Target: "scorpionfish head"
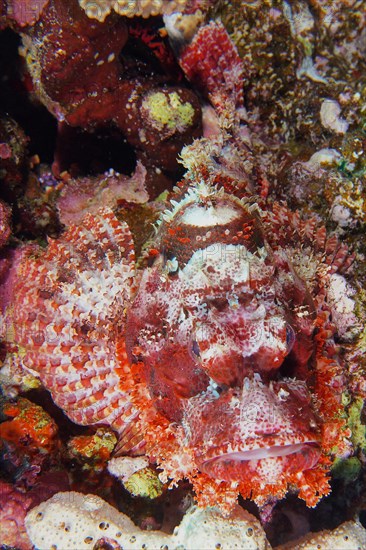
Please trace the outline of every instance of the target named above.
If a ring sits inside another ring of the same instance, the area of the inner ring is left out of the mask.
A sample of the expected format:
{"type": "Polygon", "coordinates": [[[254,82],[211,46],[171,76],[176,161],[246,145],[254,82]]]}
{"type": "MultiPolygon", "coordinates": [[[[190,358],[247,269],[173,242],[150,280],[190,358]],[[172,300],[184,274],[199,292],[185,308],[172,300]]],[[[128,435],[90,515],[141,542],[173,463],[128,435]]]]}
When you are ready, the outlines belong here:
{"type": "MultiPolygon", "coordinates": [[[[172,420],[181,421],[185,401],[205,391],[211,382],[223,387],[242,387],[244,379],[259,373],[265,381],[274,378],[292,350],[296,350],[296,339],[309,340],[308,327],[302,327],[292,312],[294,302],[306,302],[307,296],[287,262],[272,251],[267,243],[258,212],[255,208],[220,189],[203,183],[188,191],[179,202],[173,201],[173,209],[164,213],[158,232],[153,263],[143,273],[138,292],[128,314],[126,339],[130,359],[144,361],[147,384],[158,408],[172,420]]],[[[310,345],[303,346],[306,361],[311,352],[310,345]]]]}
{"type": "Polygon", "coordinates": [[[195,459],[200,470],[217,480],[247,482],[256,478],[265,479],[267,483],[275,483],[284,471],[288,474],[312,468],[318,461],[320,454],[319,438],[316,419],[311,410],[310,399],[305,383],[290,379],[264,384],[258,374],[251,379],[245,379],[242,389],[230,389],[220,394],[213,388],[189,401],[185,409],[183,423],[188,445],[194,449],[195,459]]]}

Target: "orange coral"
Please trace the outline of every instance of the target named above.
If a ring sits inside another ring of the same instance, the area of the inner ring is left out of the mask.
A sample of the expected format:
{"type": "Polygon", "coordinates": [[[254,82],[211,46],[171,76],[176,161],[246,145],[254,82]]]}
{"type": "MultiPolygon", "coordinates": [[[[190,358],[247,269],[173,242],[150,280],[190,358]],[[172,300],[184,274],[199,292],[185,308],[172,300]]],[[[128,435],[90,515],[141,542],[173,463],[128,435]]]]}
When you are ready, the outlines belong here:
{"type": "Polygon", "coordinates": [[[14,403],[7,403],[4,407],[3,413],[12,418],[0,424],[0,438],[4,441],[13,443],[19,446],[25,446],[27,450],[31,449],[42,452],[50,452],[56,447],[58,429],[56,424],[52,418],[39,406],[24,398],[20,398],[14,403]]]}
{"type": "Polygon", "coordinates": [[[95,434],[78,436],[73,437],[68,443],[68,449],[71,456],[83,464],[83,469],[92,469],[98,471],[103,470],[110,457],[117,440],[116,436],[109,429],[100,427],[95,434]]]}

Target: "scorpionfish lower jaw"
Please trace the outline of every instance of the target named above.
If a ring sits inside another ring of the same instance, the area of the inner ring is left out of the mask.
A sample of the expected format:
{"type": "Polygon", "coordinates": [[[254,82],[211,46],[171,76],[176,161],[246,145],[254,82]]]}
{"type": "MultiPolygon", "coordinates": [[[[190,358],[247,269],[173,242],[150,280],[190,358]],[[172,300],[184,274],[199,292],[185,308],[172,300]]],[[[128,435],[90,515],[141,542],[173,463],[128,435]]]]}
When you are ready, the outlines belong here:
{"type": "Polygon", "coordinates": [[[278,475],[285,471],[288,473],[295,473],[313,468],[317,463],[320,457],[320,448],[315,441],[310,441],[305,443],[295,443],[284,445],[275,445],[268,447],[259,447],[251,450],[247,450],[232,452],[224,452],[224,448],[220,449],[213,449],[217,456],[205,461],[200,465],[200,469],[212,478],[223,481],[233,481],[240,482],[245,481],[251,478],[261,471],[266,472],[266,481],[270,483],[275,483],[278,475]]]}
{"type": "Polygon", "coordinates": [[[318,423],[312,409],[309,393],[304,383],[298,380],[286,379],[265,384],[257,374],[251,379],[245,379],[243,388],[231,388],[218,392],[211,388],[205,393],[190,400],[185,409],[183,423],[188,444],[194,451],[196,462],[199,470],[218,480],[241,482],[261,471],[266,473],[267,482],[275,482],[277,476],[283,472],[294,473],[312,468],[317,464],[321,453],[318,423]]]}

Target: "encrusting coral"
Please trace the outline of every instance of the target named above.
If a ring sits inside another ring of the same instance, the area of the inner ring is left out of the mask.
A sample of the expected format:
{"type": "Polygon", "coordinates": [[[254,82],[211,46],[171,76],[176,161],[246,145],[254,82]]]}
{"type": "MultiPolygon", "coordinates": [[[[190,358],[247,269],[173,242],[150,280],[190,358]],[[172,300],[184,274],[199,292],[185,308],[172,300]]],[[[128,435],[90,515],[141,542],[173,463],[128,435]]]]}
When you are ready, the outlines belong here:
{"type": "Polygon", "coordinates": [[[119,457],[110,459],[108,466],[108,471],[114,476],[118,478],[129,493],[135,496],[140,496],[152,499],[156,498],[163,493],[163,485],[159,479],[158,472],[152,469],[149,465],[149,461],[146,456],[126,457],[119,457]]]}
{"type": "Polygon", "coordinates": [[[332,550],[336,548],[344,550],[360,550],[366,546],[366,531],[358,521],[349,521],[342,524],[332,531],[323,531],[315,533],[311,533],[300,539],[277,547],[277,550],[312,550],[315,548],[319,550],[332,550]]]}
{"type": "Polygon", "coordinates": [[[30,511],[26,519],[27,531],[33,544],[40,550],[60,549],[65,550],[77,548],[79,550],[93,548],[101,540],[115,548],[131,549],[136,548],[168,548],[172,546],[186,549],[237,548],[244,547],[249,550],[265,550],[270,547],[258,520],[240,507],[236,507],[230,519],[223,518],[217,510],[209,508],[204,510],[195,507],[188,512],[172,535],[155,531],[143,531],[137,528],[130,519],[95,495],[87,495],[71,492],[69,493],[60,493],[30,511]]]}
{"type": "Polygon", "coordinates": [[[0,172],[2,193],[2,198],[10,202],[20,195],[22,190],[22,185],[27,164],[27,151],[28,139],[21,127],[16,121],[9,117],[3,116],[0,120],[0,164],[1,168],[0,172]]]}
{"type": "Polygon", "coordinates": [[[0,510],[1,540],[1,544],[11,547],[18,548],[21,550],[31,550],[33,546],[27,534],[24,521],[27,512],[33,503],[33,499],[25,493],[15,489],[12,485],[0,481],[0,491],[1,495],[0,510]]]}
{"type": "Polygon", "coordinates": [[[0,431],[1,443],[12,443],[22,448],[23,446],[23,452],[51,452],[58,445],[57,436],[58,429],[56,424],[50,416],[39,406],[24,398],[20,398],[15,402],[10,402],[5,404],[1,413],[12,419],[4,421],[0,425],[0,431]]]}
{"type": "MultiPolygon", "coordinates": [[[[187,550],[221,548],[227,550],[242,548],[249,550],[270,550],[271,547],[259,522],[256,518],[238,506],[233,511],[229,518],[225,518],[214,508],[202,509],[195,507],[188,510],[179,526],[175,528],[172,535],[159,531],[142,531],[126,516],[95,495],[84,495],[75,492],[60,493],[28,512],[25,522],[28,535],[34,545],[40,550],[66,550],[98,548],[98,544],[106,544],[113,548],[133,549],[142,547],[148,550],[152,548],[180,548],[187,550]]],[[[358,521],[348,521],[332,531],[325,531],[317,533],[311,533],[307,536],[278,547],[278,550],[309,550],[316,548],[323,550],[338,548],[344,550],[362,549],[366,543],[366,531],[358,521]]]]}
{"type": "MultiPolygon", "coordinates": [[[[62,0],[50,0],[37,23],[23,30],[23,44],[22,51],[30,74],[35,95],[59,121],[59,135],[62,136],[64,125],[82,128],[90,132],[97,129],[119,130],[122,140],[124,136],[135,149],[138,158],[148,170],[152,181],[158,181],[155,169],[176,173],[178,169],[177,156],[184,145],[202,134],[200,103],[195,93],[181,82],[177,85],[172,84],[169,70],[179,70],[167,42],[159,33],[156,25],[117,17],[105,22],[89,19],[76,2],[70,5],[62,0]],[[130,50],[149,51],[135,60],[130,56],[130,50]]],[[[100,14],[97,2],[85,2],[84,7],[100,14]]],[[[155,2],[146,2],[144,7],[155,10],[155,2]]],[[[125,6],[134,9],[129,1],[125,6]]]]}
{"type": "Polygon", "coordinates": [[[89,17],[103,22],[112,10],[123,16],[130,17],[140,16],[146,18],[162,14],[182,11],[187,3],[187,0],[135,0],[131,1],[123,0],[99,0],[96,2],[92,2],[89,0],[80,0],[79,3],[89,17]]]}
{"type": "Polygon", "coordinates": [[[6,244],[11,234],[10,221],[10,214],[11,212],[9,206],[4,203],[0,201],[0,249],[6,244]]]}
{"type": "Polygon", "coordinates": [[[96,472],[102,471],[105,467],[117,442],[117,438],[112,431],[101,427],[92,435],[87,435],[75,436],[68,441],[68,452],[70,457],[76,460],[81,464],[83,469],[87,470],[91,469],[96,472]]]}

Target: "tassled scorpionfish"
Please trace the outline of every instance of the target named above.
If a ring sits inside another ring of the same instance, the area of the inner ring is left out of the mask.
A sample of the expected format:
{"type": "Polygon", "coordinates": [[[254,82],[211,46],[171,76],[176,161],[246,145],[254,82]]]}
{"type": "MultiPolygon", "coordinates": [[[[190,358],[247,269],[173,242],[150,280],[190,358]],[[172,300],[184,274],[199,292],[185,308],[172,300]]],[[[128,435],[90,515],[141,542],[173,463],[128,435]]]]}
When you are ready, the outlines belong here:
{"type": "Polygon", "coordinates": [[[50,241],[46,250],[34,245],[25,246],[18,255],[7,283],[8,295],[7,322],[18,350],[7,358],[7,367],[33,373],[50,392],[55,403],[75,422],[86,425],[109,425],[119,434],[119,454],[145,454],[159,470],[161,479],[173,484],[184,478],[192,483],[199,504],[230,509],[239,494],[262,504],[270,497],[282,498],[291,487],[312,507],[329,491],[329,469],[335,454],[346,453],[349,445],[341,398],[345,383],[342,361],[337,354],[326,296],[331,275],[348,268],[351,260],[348,250],[313,219],[302,220],[297,212],[291,212],[286,206],[235,192],[235,179],[206,167],[190,171],[173,194],[170,208],[161,216],[154,239],[143,262],[135,263],[133,239],[127,224],[118,220],[112,210],[102,208],[96,216],[87,215],[80,226],[71,226],[60,238],[50,241]]]}

